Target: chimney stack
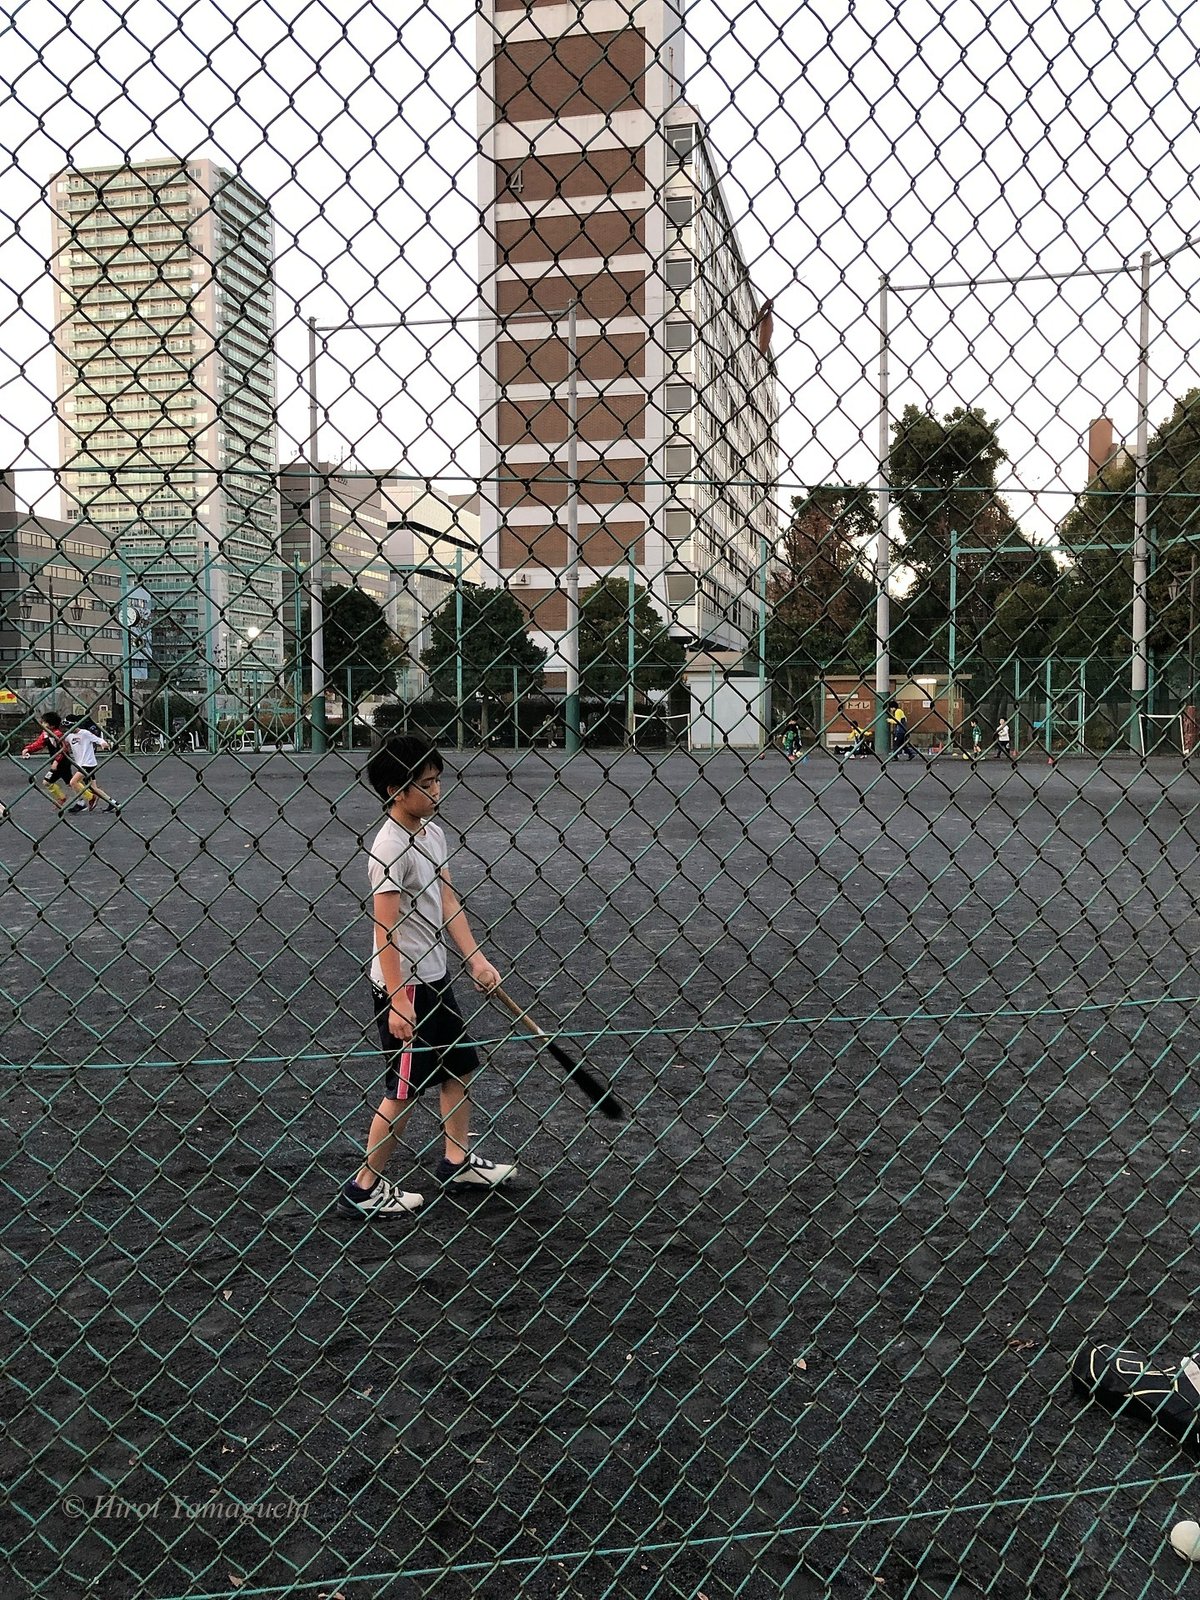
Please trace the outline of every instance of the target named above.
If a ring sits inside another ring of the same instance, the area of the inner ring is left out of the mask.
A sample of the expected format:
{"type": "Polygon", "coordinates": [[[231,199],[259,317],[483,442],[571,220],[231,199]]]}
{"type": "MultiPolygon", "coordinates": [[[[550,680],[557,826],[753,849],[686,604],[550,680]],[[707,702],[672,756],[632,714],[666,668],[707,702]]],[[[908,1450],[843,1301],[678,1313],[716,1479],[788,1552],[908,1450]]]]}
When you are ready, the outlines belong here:
{"type": "Polygon", "coordinates": [[[1088,481],[1093,482],[1113,458],[1115,453],[1113,424],[1109,418],[1103,416],[1091,422],[1087,437],[1088,459],[1088,481]]]}
{"type": "Polygon", "coordinates": [[[15,475],[12,469],[4,469],[0,474],[0,515],[10,515],[15,516],[17,510],[15,488],[15,475]]]}

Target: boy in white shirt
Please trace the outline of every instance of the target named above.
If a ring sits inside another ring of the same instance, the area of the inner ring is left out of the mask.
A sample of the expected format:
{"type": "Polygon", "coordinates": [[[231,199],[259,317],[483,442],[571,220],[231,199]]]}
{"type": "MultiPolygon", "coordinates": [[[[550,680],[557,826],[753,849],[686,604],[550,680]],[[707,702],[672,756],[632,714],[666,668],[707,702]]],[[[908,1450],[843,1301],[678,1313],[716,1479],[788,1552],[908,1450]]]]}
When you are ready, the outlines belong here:
{"type": "Polygon", "coordinates": [[[111,744],[87,721],[81,723],[65,735],[65,744],[68,756],[75,770],[70,780],[71,787],[80,797],[69,809],[74,812],[94,809],[97,797],[107,801],[107,810],[114,813],[119,810],[117,802],[101,788],[95,776],[98,763],[97,751],[111,749],[111,744]]]}
{"type": "Polygon", "coordinates": [[[385,1065],[384,1096],[371,1124],[363,1165],[339,1195],[340,1208],[366,1217],[414,1211],[424,1202],[422,1194],[406,1192],[383,1175],[414,1099],[430,1086],[438,1086],[445,1147],[434,1176],[445,1186],[495,1187],[512,1176],[517,1167],[480,1158],[469,1150],[469,1083],[480,1062],[467,1035],[448,975],[446,939],[457,948],[477,989],[486,991],[499,985],[500,975],[479,948],[447,871],[447,844],[441,828],[432,820],[440,798],[442,760],[435,748],[416,736],[393,734],[368,759],[367,779],[387,806],[386,820],[370,846],[368,868],[372,894],[373,943],[371,973],[374,1008],[385,1065]]]}

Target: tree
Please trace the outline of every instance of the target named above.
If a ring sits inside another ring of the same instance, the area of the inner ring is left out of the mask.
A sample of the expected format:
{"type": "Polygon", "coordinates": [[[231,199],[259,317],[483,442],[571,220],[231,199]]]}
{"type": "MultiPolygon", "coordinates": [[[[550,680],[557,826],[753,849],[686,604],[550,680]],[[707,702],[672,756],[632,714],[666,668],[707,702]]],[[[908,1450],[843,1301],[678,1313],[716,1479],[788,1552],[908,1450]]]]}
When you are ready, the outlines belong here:
{"type": "Polygon", "coordinates": [[[327,683],[345,697],[357,699],[392,690],[395,667],[403,652],[387,622],[383,609],[371,596],[358,587],[336,585],[323,589],[324,622],[323,627],[324,653],[327,683]]]}
{"type": "MultiPolygon", "coordinates": [[[[581,593],[579,645],[581,692],[597,698],[611,699],[624,692],[629,681],[629,590],[626,578],[611,576],[581,593]]],[[[670,635],[667,623],[654,606],[648,590],[634,586],[633,623],[634,684],[638,690],[665,689],[675,683],[686,657],[682,643],[670,635]]]]}
{"type": "Polygon", "coordinates": [[[894,427],[888,465],[894,502],[899,510],[903,544],[900,559],[914,573],[914,586],[898,608],[903,618],[896,652],[914,669],[929,654],[938,662],[947,659],[953,534],[958,545],[956,616],[959,661],[972,655],[1004,660],[1022,643],[998,623],[1004,595],[1030,582],[1054,591],[1062,575],[1052,556],[1026,540],[996,484],[997,468],[1009,458],[999,442],[997,424],[988,420],[981,408],[956,408],[939,419],[909,404],[894,427]]]}
{"type": "MultiPolygon", "coordinates": [[[[494,698],[513,695],[515,668],[517,693],[522,695],[541,686],[546,653],[529,639],[526,615],[509,591],[466,584],[462,588],[462,684],[464,699],[480,694],[494,698]]],[[[457,692],[458,643],[455,598],[453,592],[431,619],[431,642],[421,659],[438,694],[453,699],[457,692]]]]}
{"type": "MultiPolygon", "coordinates": [[[[1095,654],[1116,659],[1129,655],[1137,478],[1136,461],[1123,451],[1101,469],[1059,528],[1061,543],[1073,557],[1081,606],[1064,627],[1059,647],[1066,653],[1095,654]]],[[[1148,593],[1152,645],[1157,651],[1191,653],[1189,634],[1194,618],[1189,596],[1193,556],[1200,556],[1200,389],[1193,389],[1174,405],[1172,413],[1148,439],[1146,469],[1146,530],[1156,556],[1148,593]]]]}
{"type": "Polygon", "coordinates": [[[864,672],[874,656],[873,584],[864,571],[863,550],[877,531],[876,511],[866,486],[823,486],[792,498],[792,515],[767,582],[768,610],[767,655],[775,676],[793,702],[823,668],[864,672]]]}

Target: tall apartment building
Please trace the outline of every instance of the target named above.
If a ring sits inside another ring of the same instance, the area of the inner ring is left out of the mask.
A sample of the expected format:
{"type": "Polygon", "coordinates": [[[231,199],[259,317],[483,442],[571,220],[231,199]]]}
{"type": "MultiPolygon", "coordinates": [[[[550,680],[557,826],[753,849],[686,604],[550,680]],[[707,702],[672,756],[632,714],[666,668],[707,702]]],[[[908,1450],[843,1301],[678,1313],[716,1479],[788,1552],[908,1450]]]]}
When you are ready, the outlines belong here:
{"type": "Polygon", "coordinates": [[[755,293],[721,191],[721,171],[695,113],[682,98],[684,37],[680,13],[664,0],[590,0],[585,10],[536,0],[486,0],[480,23],[482,191],[481,325],[483,474],[482,533],[486,564],[528,607],[536,640],[551,651],[551,676],[565,623],[569,350],[565,309],[576,301],[580,586],[626,571],[630,558],[672,633],[699,649],[738,653],[753,644],[763,551],[776,545],[777,402],[774,370],[755,293]]]}
{"type": "Polygon", "coordinates": [[[63,494],[67,518],[84,518],[112,535],[122,558],[155,602],[156,665],[196,682],[211,668],[234,687],[282,669],[280,523],[276,478],[273,228],[267,202],[239,177],[206,160],[163,159],[124,166],[67,170],[53,178],[54,234],[52,268],[57,298],[56,335],[63,494]]]}

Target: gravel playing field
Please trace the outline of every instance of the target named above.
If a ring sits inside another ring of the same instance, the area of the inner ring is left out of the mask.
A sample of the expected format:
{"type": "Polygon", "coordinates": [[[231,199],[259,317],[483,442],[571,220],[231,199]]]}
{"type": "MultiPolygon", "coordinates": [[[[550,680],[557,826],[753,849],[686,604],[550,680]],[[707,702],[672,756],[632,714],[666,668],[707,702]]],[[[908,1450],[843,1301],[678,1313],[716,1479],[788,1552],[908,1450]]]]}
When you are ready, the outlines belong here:
{"type": "Polygon", "coordinates": [[[0,1595],[161,1600],[235,1595],[383,1597],[670,1597],[1120,1600],[1188,1592],[1187,1569],[1164,1543],[1173,1521],[1200,1513],[1192,1465],[1163,1434],[1079,1403],[1064,1380],[1069,1355],[1094,1328],[1176,1356],[1200,1346],[1196,1317],[1198,805],[1197,780],[1177,765],[848,764],[778,757],[451,753],[443,807],[457,884],[513,994],[558,1023],[631,1109],[627,1124],[603,1123],[487,1004],[472,1021],[488,1062],[477,1084],[479,1148],[521,1161],[512,1190],[469,1202],[433,1192],[434,1121],[419,1111],[393,1175],[430,1196],[417,1216],[364,1226],[332,1210],[380,1091],[363,971],[363,842],[379,819],[355,756],[110,759],[103,774],[124,812],[58,822],[18,761],[2,768],[3,1107],[10,1490],[0,1595]]]}

